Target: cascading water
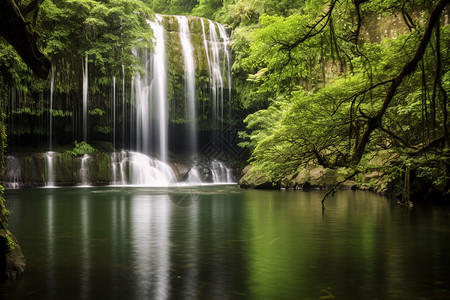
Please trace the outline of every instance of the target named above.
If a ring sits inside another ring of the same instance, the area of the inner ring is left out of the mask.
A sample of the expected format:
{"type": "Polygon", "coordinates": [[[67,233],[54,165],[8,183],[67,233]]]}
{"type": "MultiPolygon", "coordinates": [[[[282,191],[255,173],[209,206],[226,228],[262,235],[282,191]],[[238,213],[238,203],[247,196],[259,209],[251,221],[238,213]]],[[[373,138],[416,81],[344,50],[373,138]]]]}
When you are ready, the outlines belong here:
{"type": "Polygon", "coordinates": [[[169,165],[159,160],[150,157],[141,153],[129,151],[127,152],[123,151],[118,153],[114,153],[111,157],[113,166],[112,171],[114,180],[113,185],[131,185],[154,186],[167,186],[171,184],[175,184],[177,181],[175,174],[169,165]]]}
{"type": "Polygon", "coordinates": [[[230,52],[228,48],[230,43],[229,40],[225,27],[221,24],[217,23],[217,25],[219,29],[220,36],[223,41],[223,50],[225,55],[226,61],[226,65],[228,84],[228,99],[230,100],[232,96],[231,94],[232,92],[232,87],[231,80],[232,82],[231,73],[231,56],[230,52]]]}
{"type": "Polygon", "coordinates": [[[51,70],[50,84],[50,88],[49,107],[49,151],[52,151],[53,142],[52,144],[53,136],[53,105],[54,87],[54,83],[55,67],[53,64],[51,70]]]}
{"type": "Polygon", "coordinates": [[[125,97],[126,92],[125,87],[125,67],[126,66],[122,65],[122,143],[124,143],[125,139],[125,123],[124,119],[126,115],[125,112],[125,108],[126,104],[125,97]]]}
{"type": "Polygon", "coordinates": [[[152,69],[153,73],[152,92],[152,97],[154,100],[157,109],[159,140],[159,148],[160,160],[167,163],[168,155],[168,122],[167,99],[167,75],[166,56],[164,32],[164,28],[161,23],[161,16],[157,15],[157,22],[149,22],[154,34],[156,42],[154,52],[152,55],[152,69]]]}
{"type": "MultiPolygon", "coordinates": [[[[167,83],[168,77],[166,51],[165,29],[162,25],[162,17],[157,14],[155,22],[148,22],[154,34],[154,49],[150,50],[135,51],[135,55],[139,57],[147,73],[146,75],[137,74],[132,83],[132,91],[131,100],[135,108],[134,114],[130,115],[131,123],[136,124],[129,134],[130,139],[136,138],[135,150],[143,154],[155,153],[160,156],[159,162],[167,162],[168,156],[168,108],[167,83]]],[[[228,86],[228,100],[231,95],[231,58],[229,50],[229,40],[225,28],[221,25],[209,20],[209,40],[206,35],[204,20],[201,19],[203,42],[209,72],[213,126],[217,130],[221,130],[224,117],[224,89],[226,82],[228,86]]],[[[184,16],[176,16],[179,27],[179,35],[184,65],[184,83],[187,130],[189,153],[197,153],[197,119],[195,69],[194,53],[188,19],[184,16]]],[[[114,153],[111,157],[112,184],[154,185],[159,182],[164,185],[176,182],[172,175],[160,181],[151,172],[155,172],[155,168],[150,166],[153,159],[147,156],[142,157],[136,152],[127,152],[123,151],[114,153]]],[[[217,162],[212,165],[214,182],[232,182],[229,170],[225,168],[223,164],[217,162]]],[[[192,167],[185,182],[192,184],[202,183],[200,173],[196,168],[192,167]]],[[[123,98],[122,113],[125,114],[125,102],[123,98]]],[[[169,166],[167,170],[173,173],[169,166]]],[[[126,132],[124,126],[122,132],[126,132]]],[[[122,68],[123,77],[125,72],[122,68]]]]}
{"type": "Polygon", "coordinates": [[[113,114],[112,115],[113,127],[112,131],[113,135],[113,147],[115,150],[116,144],[116,78],[114,75],[112,78],[112,101],[111,99],[112,105],[112,110],[113,114]]]}
{"type": "MultiPolygon", "coordinates": [[[[136,118],[136,147],[137,151],[145,153],[149,153],[149,140],[150,120],[149,85],[149,80],[147,76],[142,76],[139,74],[137,74],[134,81],[134,86],[132,96],[132,103],[134,103],[136,111],[135,110],[136,118]]],[[[149,50],[145,49],[143,55],[143,63],[148,70],[149,65],[148,56],[147,54],[149,50]]]]}
{"type": "MultiPolygon", "coordinates": [[[[208,41],[207,41],[205,29],[204,20],[205,19],[201,18],[202,32],[203,41],[203,45],[205,50],[206,58],[207,58],[208,68],[209,74],[211,74],[211,63],[209,53],[208,41]]],[[[211,78],[210,76],[210,80],[211,82],[211,78]]]]}
{"type": "Polygon", "coordinates": [[[88,56],[86,53],[82,70],[83,76],[82,92],[83,112],[83,141],[87,141],[88,111],[88,56]]]}
{"type": "Polygon", "coordinates": [[[120,151],[122,152],[115,152],[111,153],[110,157],[111,163],[111,180],[110,184],[113,185],[125,185],[124,179],[125,177],[123,164],[126,157],[126,152],[124,151],[120,151]]]}
{"type": "Polygon", "coordinates": [[[89,186],[91,185],[90,178],[90,162],[91,156],[87,154],[85,154],[81,159],[80,175],[81,185],[84,186],[89,186]]]}
{"type": "Polygon", "coordinates": [[[55,186],[55,182],[54,163],[54,156],[56,153],[52,151],[48,151],[46,154],[47,166],[47,176],[46,187],[53,187],[55,186]]]}
{"type": "Polygon", "coordinates": [[[202,182],[200,174],[197,168],[194,167],[189,170],[188,176],[185,182],[185,183],[190,184],[201,184],[202,182]]]}
{"type": "Polygon", "coordinates": [[[196,99],[195,76],[195,69],[194,60],[193,49],[191,41],[190,34],[188,19],[184,16],[177,16],[179,26],[179,30],[180,40],[182,48],[185,70],[185,89],[186,101],[188,109],[187,115],[187,119],[189,123],[188,129],[189,135],[188,133],[190,152],[195,154],[197,150],[197,128],[196,124],[197,120],[196,111],[196,99]]]}
{"type": "Polygon", "coordinates": [[[214,159],[211,163],[211,171],[214,183],[231,183],[232,181],[231,171],[221,162],[214,159]]]}
{"type": "Polygon", "coordinates": [[[53,187],[55,183],[54,166],[54,158],[55,152],[52,151],[53,145],[53,108],[54,86],[54,82],[55,68],[53,64],[51,70],[50,84],[49,115],[49,150],[46,154],[47,166],[47,178],[46,187],[53,187]]]}
{"type": "Polygon", "coordinates": [[[209,19],[209,31],[212,56],[211,54],[212,59],[210,69],[210,83],[212,107],[212,125],[214,129],[220,129],[220,122],[223,118],[223,89],[224,85],[220,63],[220,59],[219,48],[220,42],[217,33],[215,23],[209,19]]]}
{"type": "Polygon", "coordinates": [[[19,188],[19,181],[21,181],[21,173],[20,164],[18,158],[14,156],[9,155],[5,157],[5,171],[3,175],[3,184],[5,187],[12,188],[19,188]]]}
{"type": "MultiPolygon", "coordinates": [[[[152,28],[155,39],[155,48],[151,52],[147,49],[140,51],[135,51],[135,55],[140,57],[141,61],[147,72],[145,76],[138,74],[135,77],[132,88],[132,101],[135,105],[136,139],[136,150],[143,153],[158,152],[160,160],[167,161],[168,154],[168,127],[167,94],[167,69],[166,65],[164,29],[160,22],[160,16],[157,16],[157,22],[149,22],[149,26],[152,28]]],[[[130,136],[135,135],[131,131],[130,136]]]]}
{"type": "MultiPolygon", "coordinates": [[[[74,91],[55,91],[56,69],[52,68],[49,84],[49,122],[40,122],[49,128],[48,144],[51,151],[55,144],[69,148],[73,142],[70,138],[82,139],[87,142],[96,141],[94,147],[112,144],[111,149],[126,149],[121,152],[110,153],[111,178],[99,180],[94,164],[102,162],[83,157],[82,163],[91,164],[92,175],[98,183],[108,181],[115,185],[129,184],[142,185],[168,185],[176,182],[174,173],[188,183],[197,184],[203,182],[231,182],[225,169],[217,163],[211,163],[206,157],[228,157],[221,154],[224,143],[221,139],[230,106],[231,94],[231,53],[229,49],[230,40],[223,25],[206,19],[182,16],[157,16],[153,22],[148,22],[154,37],[153,47],[133,51],[141,65],[140,72],[126,74],[134,68],[123,65],[113,72],[108,82],[94,78],[97,73],[94,58],[86,55],[77,61],[81,63],[81,80],[77,86],[81,86],[80,105],[72,112],[74,91]],[[94,94],[89,94],[90,80],[92,87],[101,88],[94,94]],[[89,108],[95,109],[98,114],[89,115],[89,108]],[[162,25],[172,24],[169,30],[162,25]],[[155,172],[150,174],[137,174],[141,172],[155,172]],[[175,172],[168,166],[169,161],[175,172]],[[191,170],[186,177],[186,170],[191,170]],[[178,33],[175,28],[178,23],[178,33]]],[[[52,187],[55,183],[54,170],[61,170],[70,164],[58,165],[64,161],[49,152],[46,156],[47,164],[44,184],[52,187]]],[[[58,183],[65,185],[71,180],[58,173],[58,183]]],[[[11,99],[11,115],[22,108],[11,99]]],[[[10,119],[10,126],[21,123],[21,118],[10,119]]],[[[32,129],[31,134],[36,142],[42,139],[32,129]]],[[[21,133],[11,137],[11,141],[20,141],[21,133]]],[[[88,167],[71,171],[80,175],[88,167]]],[[[16,97],[18,103],[27,96],[21,94],[16,97]]],[[[80,179],[84,186],[90,179],[80,179]]],[[[28,117],[22,113],[15,113],[21,117],[28,117]]],[[[72,165],[80,167],[80,160],[72,165]]],[[[12,89],[10,99],[14,93],[20,92],[12,89]]]]}

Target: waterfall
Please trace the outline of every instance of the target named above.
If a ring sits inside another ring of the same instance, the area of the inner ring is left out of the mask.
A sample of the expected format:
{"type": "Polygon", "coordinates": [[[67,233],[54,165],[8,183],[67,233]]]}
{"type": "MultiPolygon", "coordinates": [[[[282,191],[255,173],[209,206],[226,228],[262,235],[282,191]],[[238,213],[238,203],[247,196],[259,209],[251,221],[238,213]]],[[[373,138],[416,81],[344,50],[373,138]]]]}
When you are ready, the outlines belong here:
{"type": "MultiPolygon", "coordinates": [[[[157,16],[157,22],[149,22],[149,26],[152,28],[155,39],[155,48],[151,51],[147,49],[140,51],[135,51],[135,55],[139,57],[148,74],[144,75],[136,74],[132,87],[132,101],[135,105],[136,139],[136,150],[142,153],[148,154],[151,152],[157,152],[161,160],[166,162],[168,157],[168,124],[167,91],[167,69],[166,65],[164,29],[160,22],[160,16],[157,16]]],[[[133,131],[129,135],[133,137],[133,131]]]]}
{"type": "MultiPolygon", "coordinates": [[[[119,152],[115,152],[111,154],[112,172],[112,180],[111,185],[121,185],[132,184],[132,182],[128,180],[127,179],[127,168],[126,164],[128,163],[130,155],[131,157],[136,152],[127,152],[123,150],[119,152]]],[[[131,171],[134,172],[136,171],[131,171]]]]}
{"type": "Polygon", "coordinates": [[[159,143],[159,148],[160,160],[167,163],[168,153],[168,120],[167,97],[167,77],[166,54],[164,32],[164,28],[161,23],[161,16],[157,15],[157,22],[149,22],[154,34],[156,42],[154,52],[152,55],[152,69],[153,75],[152,92],[152,96],[154,100],[154,103],[157,108],[159,143]]]}
{"type": "Polygon", "coordinates": [[[200,174],[197,168],[193,167],[189,170],[188,177],[185,182],[185,183],[192,184],[201,184],[202,182],[200,174]]]}
{"type": "Polygon", "coordinates": [[[90,156],[87,154],[85,154],[81,159],[80,175],[81,185],[84,186],[89,186],[91,185],[90,178],[90,168],[89,163],[91,156],[90,156]]]}
{"type": "MultiPolygon", "coordinates": [[[[135,105],[136,123],[136,147],[137,151],[145,153],[149,153],[149,131],[150,127],[149,104],[149,86],[148,77],[137,74],[134,81],[134,85],[132,97],[132,101],[135,105]]],[[[148,49],[144,49],[143,62],[147,70],[149,64],[147,56],[148,49]]]]}
{"type": "Polygon", "coordinates": [[[210,80],[212,116],[212,123],[213,129],[220,129],[220,122],[223,118],[223,79],[220,64],[219,48],[220,42],[217,34],[216,27],[213,21],[209,20],[209,30],[211,47],[212,57],[212,61],[210,71],[210,80]]]}
{"type": "Polygon", "coordinates": [[[124,184],[129,185],[158,186],[167,186],[177,182],[176,177],[171,167],[166,163],[141,153],[129,151],[127,152],[124,151],[119,153],[115,153],[112,157],[114,167],[112,168],[115,173],[113,176],[114,180],[113,185],[120,185],[124,184]]]}
{"type": "Polygon", "coordinates": [[[219,32],[220,36],[223,41],[223,45],[226,62],[227,73],[228,89],[228,101],[231,101],[232,86],[231,81],[232,81],[231,74],[231,57],[229,49],[229,40],[225,27],[221,24],[217,23],[218,29],[219,27],[219,32]]]}
{"type": "Polygon", "coordinates": [[[184,16],[177,16],[179,27],[179,32],[183,55],[184,60],[185,72],[185,91],[187,107],[188,107],[187,117],[189,124],[188,129],[189,147],[191,153],[196,153],[197,148],[196,115],[196,99],[195,76],[195,67],[194,62],[193,47],[191,42],[189,26],[188,19],[184,16]]]}
{"type": "Polygon", "coordinates": [[[55,152],[51,151],[48,151],[46,154],[47,166],[47,178],[46,187],[54,187],[55,182],[54,165],[54,158],[55,152]]]}
{"type": "Polygon", "coordinates": [[[49,151],[53,150],[52,149],[53,129],[53,104],[54,82],[55,68],[53,64],[52,63],[50,82],[50,86],[49,113],[49,151]]]}
{"type": "Polygon", "coordinates": [[[125,178],[123,164],[124,159],[126,156],[126,152],[124,151],[120,151],[122,152],[115,152],[111,153],[110,157],[111,165],[111,180],[110,184],[113,185],[123,185],[125,184],[124,179],[125,178]]]}
{"type": "MultiPolygon", "coordinates": [[[[231,111],[230,103],[232,91],[230,38],[224,26],[211,20],[193,17],[156,15],[154,21],[148,21],[148,31],[153,33],[153,42],[151,46],[132,49],[137,65],[109,65],[100,70],[95,57],[87,52],[74,62],[77,70],[70,70],[69,62],[65,56],[59,58],[52,67],[49,82],[44,93],[38,95],[12,86],[8,94],[9,153],[21,151],[24,146],[49,149],[45,159],[39,166],[46,185],[51,187],[56,183],[62,185],[72,181],[76,184],[86,184],[91,180],[96,183],[109,180],[112,185],[131,184],[157,185],[161,171],[158,166],[162,163],[168,171],[168,162],[173,166],[182,166],[183,170],[175,174],[194,184],[205,182],[229,182],[225,165],[210,162],[212,158],[230,157],[232,149],[230,132],[224,132],[226,122],[230,121],[231,111]],[[110,179],[102,170],[100,179],[95,164],[102,163],[88,157],[74,159],[73,170],[69,163],[60,169],[59,157],[50,152],[55,148],[70,149],[73,140],[89,142],[101,152],[110,150],[110,179]],[[61,80],[73,80],[73,76],[79,80],[69,85],[68,90],[59,91],[57,84],[61,80]],[[152,170],[157,173],[138,176],[136,169],[145,172],[152,170]],[[48,108],[49,115],[39,119],[39,113],[48,108]],[[64,73],[54,67],[60,64],[68,68],[64,73]],[[30,130],[21,130],[23,124],[30,124],[30,130]],[[74,74],[69,78],[59,78],[63,74],[74,74]],[[41,98],[49,102],[43,108],[41,98]],[[89,164],[92,178],[81,177],[89,174],[89,164]],[[192,169],[188,176],[183,176],[188,169],[192,169]],[[104,72],[111,73],[107,81],[104,72]],[[137,152],[148,158],[138,158],[137,152]],[[67,177],[60,172],[71,172],[67,177]],[[77,103],[74,95],[80,96],[77,103]],[[148,167],[139,167],[140,162],[148,167]],[[48,138],[44,135],[48,129],[48,138]],[[77,87],[75,92],[71,86],[77,87]]],[[[160,181],[164,185],[175,181],[170,174],[160,181]]],[[[21,183],[27,180],[28,173],[23,170],[21,183]]]]}
{"type": "Polygon", "coordinates": [[[222,162],[215,160],[214,159],[211,163],[211,170],[213,179],[213,183],[232,183],[231,172],[222,162]]]}
{"type": "Polygon", "coordinates": [[[113,127],[112,131],[113,135],[113,147],[115,150],[116,144],[116,78],[114,75],[112,78],[112,108],[113,114],[112,119],[113,123],[113,127]]]}
{"type": "MultiPolygon", "coordinates": [[[[201,18],[202,32],[203,41],[203,45],[205,50],[208,66],[209,74],[211,74],[211,63],[209,55],[208,44],[208,42],[206,36],[205,29],[204,20],[205,19],[201,18]]],[[[211,81],[211,76],[210,78],[210,83],[211,81]]]]}
{"type": "Polygon", "coordinates": [[[126,66],[122,65],[122,117],[121,115],[122,121],[122,145],[126,144],[125,143],[125,104],[126,106],[125,97],[126,92],[125,85],[125,67],[126,66]]]}
{"type": "Polygon", "coordinates": [[[83,141],[87,141],[87,132],[88,120],[87,122],[88,116],[88,56],[87,54],[85,55],[84,64],[82,69],[83,77],[82,92],[83,112],[83,141]]]}
{"type": "Polygon", "coordinates": [[[118,168],[117,167],[119,163],[119,155],[117,152],[113,152],[110,156],[111,174],[111,180],[110,185],[115,185],[122,184],[118,182],[117,172],[118,168]]]}
{"type": "Polygon", "coordinates": [[[5,187],[12,188],[19,188],[20,186],[19,182],[22,180],[20,164],[18,158],[14,156],[9,155],[5,157],[5,170],[3,176],[3,183],[5,187]]]}

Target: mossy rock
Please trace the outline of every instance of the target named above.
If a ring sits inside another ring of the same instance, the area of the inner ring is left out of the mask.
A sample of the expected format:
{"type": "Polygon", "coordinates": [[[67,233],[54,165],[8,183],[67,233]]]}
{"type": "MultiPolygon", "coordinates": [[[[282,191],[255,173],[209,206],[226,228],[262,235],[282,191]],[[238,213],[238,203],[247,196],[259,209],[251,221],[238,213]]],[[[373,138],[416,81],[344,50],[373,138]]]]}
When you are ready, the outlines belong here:
{"type": "Polygon", "coordinates": [[[239,181],[239,183],[240,187],[244,188],[261,189],[277,189],[281,186],[278,184],[273,182],[268,178],[256,172],[249,166],[248,166],[244,168],[243,172],[244,174],[239,181]]]}
{"type": "Polygon", "coordinates": [[[9,230],[5,229],[0,229],[0,282],[8,280],[14,280],[24,272],[26,265],[26,261],[20,246],[17,240],[14,236],[9,230]]]}

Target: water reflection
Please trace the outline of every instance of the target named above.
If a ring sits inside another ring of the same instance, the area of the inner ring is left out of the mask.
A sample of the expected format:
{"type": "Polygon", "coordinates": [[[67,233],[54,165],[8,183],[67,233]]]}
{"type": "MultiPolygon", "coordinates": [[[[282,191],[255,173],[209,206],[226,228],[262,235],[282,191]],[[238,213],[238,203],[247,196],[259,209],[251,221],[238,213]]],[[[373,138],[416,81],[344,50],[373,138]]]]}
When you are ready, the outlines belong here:
{"type": "Polygon", "coordinates": [[[25,298],[29,294],[34,299],[307,299],[324,297],[342,299],[373,299],[450,298],[450,273],[450,227],[448,213],[441,209],[416,206],[405,215],[404,208],[370,193],[339,192],[333,199],[328,200],[324,216],[321,209],[321,193],[249,191],[225,187],[203,187],[196,189],[115,188],[12,190],[5,192],[11,210],[10,227],[19,239],[29,262],[22,284],[0,285],[0,298],[25,298]]]}
{"type": "Polygon", "coordinates": [[[168,195],[173,204],[179,207],[190,207],[196,204],[198,201],[203,190],[204,189],[200,186],[187,186],[183,187],[178,187],[171,189],[169,194],[168,195]]]}
{"type": "Polygon", "coordinates": [[[130,198],[132,214],[132,235],[134,264],[134,268],[136,283],[136,298],[141,297],[145,299],[166,299],[168,296],[169,273],[170,235],[170,203],[168,195],[159,195],[155,196],[143,195],[137,195],[130,198]]]}
{"type": "Polygon", "coordinates": [[[81,271],[80,278],[80,290],[82,298],[86,298],[89,294],[90,288],[90,279],[91,257],[91,248],[89,229],[90,217],[88,194],[82,194],[80,212],[81,236],[80,240],[81,252],[81,256],[80,267],[81,271]]]}
{"type": "Polygon", "coordinates": [[[49,293],[49,298],[55,298],[55,292],[56,286],[55,281],[55,252],[54,245],[55,235],[54,231],[55,227],[54,224],[55,220],[54,199],[54,194],[49,194],[47,198],[47,249],[48,257],[47,255],[48,260],[47,265],[48,263],[47,280],[47,289],[49,293]]]}

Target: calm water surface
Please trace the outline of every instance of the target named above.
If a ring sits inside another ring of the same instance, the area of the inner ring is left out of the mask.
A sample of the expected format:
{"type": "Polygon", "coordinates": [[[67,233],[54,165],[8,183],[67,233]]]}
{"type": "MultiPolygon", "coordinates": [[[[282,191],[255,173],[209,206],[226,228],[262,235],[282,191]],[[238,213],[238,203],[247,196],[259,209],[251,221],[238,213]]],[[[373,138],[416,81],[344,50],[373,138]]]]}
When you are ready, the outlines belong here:
{"type": "Polygon", "coordinates": [[[28,261],[26,272],[19,280],[0,285],[0,298],[9,299],[450,299],[450,217],[448,207],[416,206],[412,209],[404,208],[385,198],[370,193],[346,191],[338,192],[334,198],[328,200],[323,214],[320,202],[323,192],[296,192],[244,190],[229,186],[215,187],[159,189],[126,187],[39,189],[7,190],[8,207],[14,212],[10,218],[10,228],[19,240],[28,261]]]}

